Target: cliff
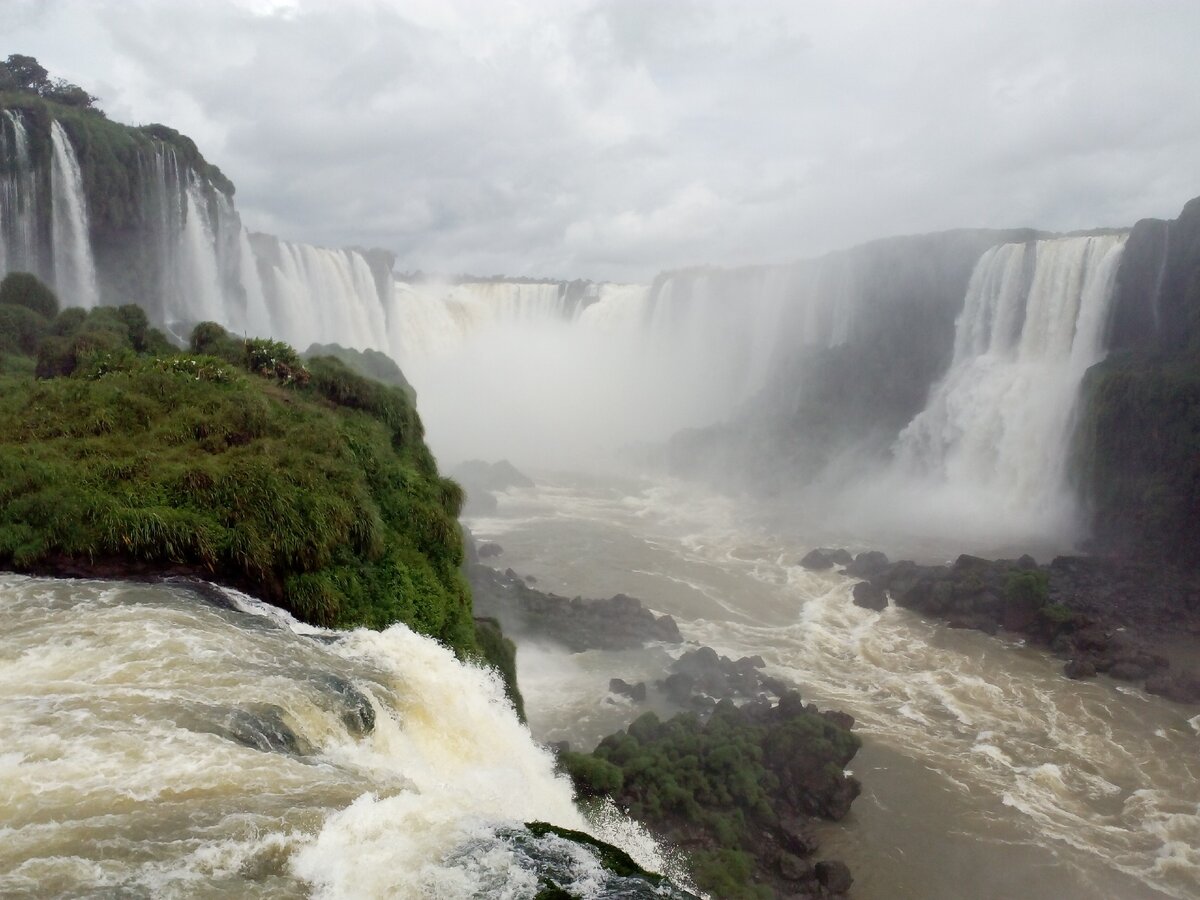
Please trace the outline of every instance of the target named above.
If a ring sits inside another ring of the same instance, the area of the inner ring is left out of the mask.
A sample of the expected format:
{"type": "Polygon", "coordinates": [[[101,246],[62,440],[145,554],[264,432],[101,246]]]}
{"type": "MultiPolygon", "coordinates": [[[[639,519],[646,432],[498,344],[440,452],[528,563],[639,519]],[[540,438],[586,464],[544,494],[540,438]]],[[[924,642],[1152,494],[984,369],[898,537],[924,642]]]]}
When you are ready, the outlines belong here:
{"type": "Polygon", "coordinates": [[[233,585],[282,606],[303,620],[319,625],[384,627],[398,620],[467,654],[477,649],[469,590],[460,572],[464,547],[456,519],[463,496],[457,484],[439,475],[408,392],[357,375],[335,358],[319,356],[302,363],[291,347],[272,341],[235,339],[211,323],[196,328],[189,353],[176,351],[135,306],[58,311],[53,297],[30,276],[11,275],[0,285],[0,318],[21,324],[19,339],[5,335],[0,353],[0,567],[29,572],[84,575],[187,574],[233,585]]]}
{"type": "Polygon", "coordinates": [[[1186,204],[1177,220],[1142,220],[1134,227],[1117,281],[1109,358],[1088,372],[1083,387],[1083,409],[1074,450],[1078,485],[1090,508],[1097,550],[1121,553],[1146,553],[1190,567],[1200,566],[1200,421],[1200,201],[1199,197],[1186,204]]]}

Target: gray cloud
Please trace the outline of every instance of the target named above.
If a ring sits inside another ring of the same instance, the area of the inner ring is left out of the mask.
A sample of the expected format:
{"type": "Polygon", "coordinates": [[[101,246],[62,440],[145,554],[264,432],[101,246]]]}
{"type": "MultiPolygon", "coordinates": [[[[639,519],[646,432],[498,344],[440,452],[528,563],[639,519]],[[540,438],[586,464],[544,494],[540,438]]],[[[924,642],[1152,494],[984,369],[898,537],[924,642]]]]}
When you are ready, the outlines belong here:
{"type": "Polygon", "coordinates": [[[665,267],[794,259],[879,236],[968,225],[1025,225],[1064,230],[1171,215],[1200,188],[1200,61],[1192,46],[1200,28],[1200,4],[1188,2],[873,2],[834,4],[548,0],[544,2],[334,2],[330,0],[7,0],[0,15],[8,52],[31,52],[53,71],[93,89],[115,120],[164,121],[190,134],[239,186],[238,204],[251,227],[317,243],[385,246],[399,253],[399,266],[432,270],[642,279],[665,267]]]}

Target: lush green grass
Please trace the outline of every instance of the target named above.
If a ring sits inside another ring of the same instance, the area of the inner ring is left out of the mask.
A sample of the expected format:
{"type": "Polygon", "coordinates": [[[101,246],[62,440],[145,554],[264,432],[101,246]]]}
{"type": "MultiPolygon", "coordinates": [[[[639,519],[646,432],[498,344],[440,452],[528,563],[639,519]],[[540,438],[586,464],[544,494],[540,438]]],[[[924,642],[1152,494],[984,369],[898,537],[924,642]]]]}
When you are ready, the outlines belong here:
{"type": "Polygon", "coordinates": [[[45,322],[37,360],[43,379],[30,376],[30,356],[10,346],[0,359],[0,566],[30,571],[98,570],[188,571],[247,588],[317,625],[383,627],[398,620],[465,653],[477,651],[469,590],[459,571],[464,547],[456,520],[463,494],[457,484],[439,476],[407,393],[358,376],[334,359],[315,359],[305,369],[287,345],[259,341],[241,342],[241,360],[172,351],[132,308],[64,312],[45,322]]]}

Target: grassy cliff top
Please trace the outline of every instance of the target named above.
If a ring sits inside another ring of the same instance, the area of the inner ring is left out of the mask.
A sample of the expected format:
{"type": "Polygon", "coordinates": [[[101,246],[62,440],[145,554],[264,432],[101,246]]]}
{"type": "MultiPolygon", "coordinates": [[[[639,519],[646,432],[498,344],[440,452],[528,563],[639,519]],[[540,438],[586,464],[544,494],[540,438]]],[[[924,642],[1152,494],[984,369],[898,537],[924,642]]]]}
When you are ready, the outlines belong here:
{"type": "Polygon", "coordinates": [[[196,328],[190,350],[180,353],[152,328],[138,307],[57,310],[31,284],[32,276],[10,276],[0,287],[0,567],[61,574],[190,573],[246,589],[318,625],[383,627],[398,620],[465,653],[476,649],[469,591],[459,571],[464,547],[456,519],[463,495],[457,483],[439,476],[408,393],[358,375],[334,358],[317,357],[302,363],[290,346],[271,341],[234,339],[211,322],[196,328]]]}

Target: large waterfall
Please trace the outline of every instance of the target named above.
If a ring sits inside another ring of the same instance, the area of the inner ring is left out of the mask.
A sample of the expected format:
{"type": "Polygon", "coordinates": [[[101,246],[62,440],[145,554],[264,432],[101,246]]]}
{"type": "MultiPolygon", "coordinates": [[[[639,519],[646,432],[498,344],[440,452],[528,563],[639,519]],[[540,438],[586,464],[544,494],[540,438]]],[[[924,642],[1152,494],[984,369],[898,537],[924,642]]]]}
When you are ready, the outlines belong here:
{"type": "Polygon", "coordinates": [[[897,435],[891,468],[850,493],[850,506],[860,522],[870,519],[874,527],[956,539],[964,547],[976,542],[1045,542],[1046,546],[1069,547],[1082,525],[1067,471],[1080,384],[1087,369],[1102,359],[1114,284],[1125,241],[1125,234],[1062,238],[1000,245],[984,253],[973,272],[955,328],[953,356],[947,372],[931,387],[925,408],[897,435]]]}

